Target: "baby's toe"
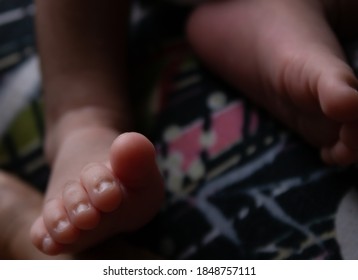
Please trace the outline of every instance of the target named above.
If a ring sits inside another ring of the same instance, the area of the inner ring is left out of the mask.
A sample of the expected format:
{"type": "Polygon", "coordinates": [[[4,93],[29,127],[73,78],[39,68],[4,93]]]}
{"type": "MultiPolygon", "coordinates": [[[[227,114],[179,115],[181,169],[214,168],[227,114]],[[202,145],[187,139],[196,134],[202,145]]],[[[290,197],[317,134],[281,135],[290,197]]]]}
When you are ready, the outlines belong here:
{"type": "Polygon", "coordinates": [[[327,148],[327,147],[322,148],[321,152],[321,156],[324,162],[328,163],[329,164],[337,164],[341,166],[346,166],[356,161],[357,160],[357,156],[355,152],[343,143],[339,141],[332,147],[327,148]]]}
{"type": "Polygon", "coordinates": [[[349,123],[342,125],[339,135],[339,139],[335,145],[331,147],[323,149],[322,156],[326,161],[330,163],[334,163],[342,165],[347,165],[358,161],[358,123],[354,122],[355,123],[349,123]]]}
{"type": "Polygon", "coordinates": [[[90,200],[94,207],[98,209],[103,212],[111,212],[118,208],[122,200],[123,196],[123,189],[120,182],[115,178],[113,174],[104,164],[97,163],[95,164],[91,164],[87,166],[82,170],[81,175],[81,182],[86,190],[90,200]]]}
{"type": "Polygon", "coordinates": [[[321,75],[317,82],[317,86],[318,98],[322,109],[328,118],[341,122],[350,122],[358,119],[358,113],[357,109],[358,105],[358,90],[357,92],[358,83],[351,69],[341,61],[338,61],[333,57],[331,65],[323,65],[323,70],[330,66],[328,69],[335,69],[330,71],[326,70],[326,72],[321,75]]]}
{"type": "Polygon", "coordinates": [[[62,199],[53,199],[45,203],[43,211],[43,220],[46,227],[49,233],[53,240],[59,243],[64,244],[70,244],[74,242],[78,239],[80,232],[71,222],[68,216],[64,205],[62,199]]]}
{"type": "Polygon", "coordinates": [[[339,136],[341,141],[348,147],[353,150],[358,151],[358,122],[350,122],[352,123],[347,123],[342,125],[339,136]]]}
{"type": "Polygon", "coordinates": [[[56,242],[50,235],[45,225],[42,217],[39,217],[34,223],[31,229],[30,235],[32,242],[38,249],[46,254],[51,255],[55,255],[60,254],[63,248],[63,245],[56,242]]]}
{"type": "Polygon", "coordinates": [[[69,218],[72,224],[76,227],[83,230],[89,230],[95,228],[98,224],[100,220],[100,213],[91,203],[87,193],[83,186],[78,182],[69,182],[66,186],[63,192],[63,203],[66,210],[69,218]]]}

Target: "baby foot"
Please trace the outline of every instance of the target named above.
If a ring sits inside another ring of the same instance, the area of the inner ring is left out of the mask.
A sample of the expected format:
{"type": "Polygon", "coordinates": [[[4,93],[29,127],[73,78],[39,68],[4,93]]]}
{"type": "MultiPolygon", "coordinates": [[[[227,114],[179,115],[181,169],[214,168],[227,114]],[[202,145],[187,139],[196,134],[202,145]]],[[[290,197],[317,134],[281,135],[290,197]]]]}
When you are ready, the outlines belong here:
{"type": "Polygon", "coordinates": [[[78,252],[88,248],[118,233],[132,231],[137,229],[147,223],[158,212],[163,196],[163,183],[155,161],[155,152],[151,143],[142,135],[135,133],[126,133],[119,136],[112,144],[109,156],[110,160],[106,162],[92,163],[86,165],[79,174],[78,180],[69,180],[61,187],[59,192],[45,202],[42,213],[32,226],[31,237],[35,246],[46,254],[53,255],[63,252],[78,252]]]}
{"type": "MultiPolygon", "coordinates": [[[[2,172],[0,172],[0,248],[0,259],[49,259],[49,256],[43,254],[36,249],[32,244],[28,235],[31,225],[41,211],[42,199],[43,199],[41,195],[31,187],[14,177],[2,172]]],[[[64,255],[59,258],[68,258],[69,256],[64,255]]]]}
{"type": "MultiPolygon", "coordinates": [[[[336,7],[339,1],[299,0],[256,0],[254,1],[221,1],[204,4],[193,13],[188,23],[188,34],[190,42],[206,63],[231,83],[241,89],[255,102],[266,109],[300,134],[309,142],[321,148],[322,158],[328,163],[348,164],[358,161],[358,82],[352,70],[347,64],[339,43],[328,22],[326,13],[333,18],[344,18],[346,22],[352,24],[354,19],[353,15],[358,11],[358,4],[354,1],[346,1],[342,7],[336,7]]],[[[338,27],[344,31],[344,25],[338,27]]]]}

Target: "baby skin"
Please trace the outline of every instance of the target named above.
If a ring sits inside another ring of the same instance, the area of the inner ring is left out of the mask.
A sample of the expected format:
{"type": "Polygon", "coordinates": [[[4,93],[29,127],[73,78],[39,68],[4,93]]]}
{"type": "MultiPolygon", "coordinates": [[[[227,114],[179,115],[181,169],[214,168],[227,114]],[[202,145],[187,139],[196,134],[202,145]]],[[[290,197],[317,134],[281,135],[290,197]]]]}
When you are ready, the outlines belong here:
{"type": "Polygon", "coordinates": [[[117,133],[106,128],[92,128],[76,132],[62,145],[54,163],[53,172],[45,198],[42,211],[32,226],[31,237],[33,244],[42,252],[48,255],[56,255],[60,253],[75,253],[80,252],[118,233],[123,233],[135,230],[147,223],[158,211],[163,197],[163,185],[160,173],[155,162],[155,152],[151,143],[142,134],[132,133],[124,133],[117,137],[117,133]]]}
{"type": "MultiPolygon", "coordinates": [[[[358,5],[353,1],[301,0],[233,0],[229,1],[215,1],[200,5],[190,17],[187,26],[189,40],[200,57],[215,71],[233,85],[241,89],[255,102],[269,111],[305,138],[309,143],[320,147],[322,158],[328,163],[345,165],[358,161],[358,83],[346,60],[336,36],[337,31],[342,36],[350,36],[342,31],[353,24],[358,5]]],[[[147,139],[135,132],[118,136],[119,132],[103,127],[93,127],[77,130],[63,141],[53,160],[53,172],[42,210],[31,229],[31,238],[36,247],[45,254],[75,253],[92,246],[112,235],[137,229],[150,220],[159,209],[163,195],[163,183],[155,161],[154,149],[147,139]]]]}
{"type": "Polygon", "coordinates": [[[34,220],[41,212],[42,195],[30,186],[10,175],[0,171],[0,223],[1,227],[0,238],[0,259],[53,259],[57,258],[62,259],[67,259],[71,257],[68,255],[60,255],[53,257],[42,253],[35,248],[32,244],[29,237],[29,231],[34,220]]]}
{"type": "Polygon", "coordinates": [[[140,228],[157,213],[161,205],[164,192],[162,178],[156,163],[154,147],[147,138],[137,133],[122,133],[132,129],[131,107],[127,94],[125,61],[129,1],[110,1],[105,5],[98,6],[96,0],[66,0],[56,1],[36,0],[36,24],[43,79],[46,129],[45,146],[45,154],[52,169],[41,211],[31,227],[30,234],[32,242],[41,252],[50,255],[80,253],[119,233],[126,233],[140,228]]]}
{"type": "Polygon", "coordinates": [[[358,160],[358,82],[352,70],[348,65],[336,35],[349,40],[349,30],[354,30],[357,23],[358,1],[303,0],[234,0],[232,1],[215,1],[200,5],[192,15],[187,26],[189,40],[199,56],[215,71],[233,85],[242,90],[257,104],[263,107],[302,136],[310,143],[320,148],[323,161],[332,164],[348,165],[358,160]]]}

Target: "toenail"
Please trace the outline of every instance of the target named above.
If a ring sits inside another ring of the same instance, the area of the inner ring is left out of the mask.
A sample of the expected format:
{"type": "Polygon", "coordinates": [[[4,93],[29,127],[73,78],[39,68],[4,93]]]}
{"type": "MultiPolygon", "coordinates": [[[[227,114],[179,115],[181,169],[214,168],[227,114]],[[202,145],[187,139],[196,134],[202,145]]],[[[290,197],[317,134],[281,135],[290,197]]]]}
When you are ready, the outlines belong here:
{"type": "Polygon", "coordinates": [[[112,188],[116,185],[114,184],[116,183],[107,181],[103,181],[97,185],[94,189],[94,192],[98,193],[102,193],[110,189],[114,189],[112,188]]]}
{"type": "Polygon", "coordinates": [[[42,244],[42,250],[46,252],[50,249],[53,243],[53,241],[51,237],[47,234],[43,239],[42,244]]]}
{"type": "Polygon", "coordinates": [[[62,232],[66,230],[69,226],[70,224],[68,220],[66,219],[62,219],[64,220],[60,220],[57,224],[57,225],[54,230],[57,232],[62,232]]]}
{"type": "Polygon", "coordinates": [[[74,214],[77,215],[84,212],[88,211],[91,207],[89,204],[81,203],[79,204],[78,204],[76,208],[73,211],[74,214]]]}

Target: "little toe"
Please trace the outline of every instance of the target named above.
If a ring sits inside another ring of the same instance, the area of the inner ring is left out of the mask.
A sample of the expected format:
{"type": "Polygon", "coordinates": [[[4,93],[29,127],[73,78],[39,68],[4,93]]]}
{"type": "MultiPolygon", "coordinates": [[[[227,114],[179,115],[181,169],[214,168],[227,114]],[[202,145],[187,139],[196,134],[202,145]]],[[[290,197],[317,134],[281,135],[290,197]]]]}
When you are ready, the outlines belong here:
{"type": "Polygon", "coordinates": [[[53,240],[53,239],[48,232],[48,231],[45,225],[42,217],[39,217],[34,223],[31,229],[30,234],[32,242],[39,250],[46,254],[51,255],[56,255],[62,252],[63,246],[64,245],[60,244],[53,240]]]}
{"type": "Polygon", "coordinates": [[[357,151],[353,150],[345,145],[342,141],[338,141],[334,146],[330,147],[326,147],[322,148],[321,153],[322,158],[326,163],[331,164],[337,164],[341,166],[346,166],[356,161],[358,156],[357,151]]]}
{"type": "Polygon", "coordinates": [[[328,146],[323,148],[321,152],[322,157],[325,162],[331,164],[348,165],[358,161],[358,122],[353,122],[351,123],[347,123],[342,125],[339,133],[339,137],[333,146],[328,146]]]}
{"type": "Polygon", "coordinates": [[[81,182],[88,194],[90,200],[94,207],[98,209],[103,212],[111,212],[118,208],[122,200],[123,193],[121,184],[118,179],[116,179],[112,173],[104,164],[98,163],[94,163],[87,166],[82,170],[81,175],[81,182]]]}
{"type": "Polygon", "coordinates": [[[69,218],[72,224],[79,229],[85,230],[89,230],[95,228],[98,224],[100,220],[100,214],[98,210],[93,206],[90,200],[86,191],[80,183],[75,181],[67,184],[63,192],[63,203],[66,210],[69,218]]]}
{"type": "Polygon", "coordinates": [[[74,225],[72,225],[68,216],[65,208],[61,199],[53,199],[45,203],[43,211],[43,217],[44,223],[47,229],[49,234],[52,238],[52,239],[58,243],[65,244],[70,244],[74,242],[78,239],[80,232],[74,225]]]}
{"type": "Polygon", "coordinates": [[[346,123],[342,125],[339,136],[341,141],[348,147],[353,150],[358,150],[358,122],[353,122],[351,123],[346,123]]]}

